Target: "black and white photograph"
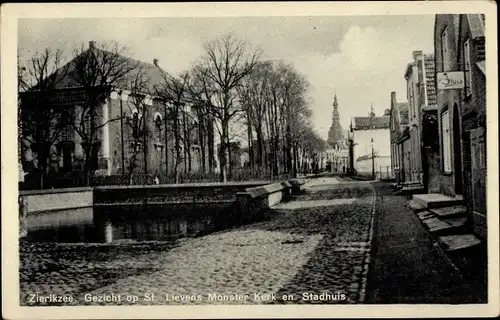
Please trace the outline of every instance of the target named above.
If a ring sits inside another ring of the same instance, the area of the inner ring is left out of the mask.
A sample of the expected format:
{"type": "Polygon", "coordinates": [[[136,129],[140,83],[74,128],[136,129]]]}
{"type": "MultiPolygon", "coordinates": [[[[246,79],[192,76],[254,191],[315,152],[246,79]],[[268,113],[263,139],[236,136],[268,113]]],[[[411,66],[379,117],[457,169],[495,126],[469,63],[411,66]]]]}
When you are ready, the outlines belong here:
{"type": "MultiPolygon", "coordinates": [[[[402,308],[399,316],[415,316],[422,304],[453,313],[453,307],[471,307],[471,315],[498,315],[498,189],[496,17],[495,4],[485,1],[452,1],[447,4],[385,3],[297,3],[131,4],[31,4],[2,6],[2,15],[18,26],[2,32],[2,204],[2,234],[9,243],[3,246],[2,283],[10,288],[4,301],[17,313],[4,313],[8,319],[27,318],[38,312],[55,312],[64,318],[103,317],[94,307],[108,307],[114,317],[148,317],[124,306],[155,306],[162,317],[223,317],[218,308],[239,306],[243,309],[228,309],[232,317],[245,317],[258,307],[259,316],[278,317],[287,305],[302,308],[291,314],[329,316],[342,305],[351,313],[387,306],[402,308]]],[[[422,316],[439,314],[422,310],[422,316]]]]}

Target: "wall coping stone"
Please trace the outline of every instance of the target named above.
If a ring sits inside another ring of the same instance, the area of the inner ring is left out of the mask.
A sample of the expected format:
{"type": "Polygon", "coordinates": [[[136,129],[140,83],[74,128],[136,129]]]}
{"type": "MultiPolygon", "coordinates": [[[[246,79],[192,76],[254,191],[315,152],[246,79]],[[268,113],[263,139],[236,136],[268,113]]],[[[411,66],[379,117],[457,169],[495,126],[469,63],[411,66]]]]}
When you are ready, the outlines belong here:
{"type": "Polygon", "coordinates": [[[268,181],[252,181],[250,182],[229,182],[223,183],[219,182],[207,183],[193,183],[171,184],[149,185],[126,185],[104,186],[98,186],[94,187],[95,191],[103,190],[120,189],[124,190],[137,189],[172,189],[195,188],[206,188],[229,187],[246,186],[265,185],[271,183],[268,181]]]}
{"type": "Polygon", "coordinates": [[[19,196],[27,196],[38,195],[51,194],[64,193],[85,192],[92,192],[94,188],[90,187],[77,187],[75,188],[66,188],[54,189],[32,190],[23,190],[19,191],[19,196]]]}
{"type": "Polygon", "coordinates": [[[256,198],[274,193],[282,190],[287,188],[288,186],[286,185],[282,182],[276,182],[278,183],[274,183],[262,186],[251,188],[246,189],[246,193],[248,193],[249,194],[251,198],[256,198]]]}

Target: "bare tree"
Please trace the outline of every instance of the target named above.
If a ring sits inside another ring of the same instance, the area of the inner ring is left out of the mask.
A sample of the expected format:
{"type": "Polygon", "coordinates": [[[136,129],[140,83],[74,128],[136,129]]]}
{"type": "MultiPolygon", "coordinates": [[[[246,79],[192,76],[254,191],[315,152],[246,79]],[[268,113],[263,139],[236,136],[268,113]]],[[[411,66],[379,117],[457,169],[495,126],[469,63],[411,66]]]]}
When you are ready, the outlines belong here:
{"type": "Polygon", "coordinates": [[[293,67],[282,62],[266,61],[259,64],[252,73],[243,79],[242,84],[238,89],[245,114],[247,129],[247,137],[251,151],[251,157],[256,156],[256,159],[251,161],[259,167],[263,164],[269,168],[272,176],[277,176],[283,173],[290,174],[296,174],[297,160],[297,152],[300,136],[295,133],[299,127],[298,121],[301,117],[308,118],[312,115],[309,108],[310,102],[307,95],[309,85],[304,76],[298,73],[293,67]],[[256,138],[256,155],[254,155],[252,149],[254,133],[256,138]]]}
{"type": "Polygon", "coordinates": [[[138,67],[139,63],[124,56],[126,52],[126,48],[113,42],[106,42],[98,44],[91,41],[89,49],[85,50],[83,47],[74,51],[73,70],[70,74],[74,81],[80,85],[84,91],[82,104],[78,119],[74,123],[75,130],[82,139],[82,145],[84,152],[84,178],[87,185],[90,183],[90,178],[98,167],[95,162],[97,151],[99,147],[98,135],[100,130],[110,121],[120,120],[118,119],[101,120],[108,116],[99,114],[102,110],[101,105],[108,101],[111,91],[117,86],[127,87],[129,74],[138,67]]]}
{"type": "Polygon", "coordinates": [[[247,76],[243,78],[242,84],[238,89],[238,91],[245,115],[245,120],[247,127],[247,135],[249,150],[250,164],[253,169],[255,167],[260,168],[264,165],[264,155],[265,151],[264,140],[264,128],[265,124],[264,119],[266,111],[268,106],[267,93],[269,89],[269,80],[272,69],[272,64],[267,61],[258,64],[254,70],[247,76]],[[255,145],[254,147],[254,131],[255,133],[255,145]]]}
{"type": "Polygon", "coordinates": [[[131,72],[130,91],[129,99],[127,104],[129,108],[129,116],[126,122],[131,130],[131,135],[132,139],[131,144],[132,149],[131,156],[129,163],[129,180],[131,181],[134,173],[139,166],[137,162],[140,151],[142,151],[143,171],[145,180],[148,176],[148,139],[150,136],[150,129],[148,124],[150,104],[147,99],[151,99],[151,95],[149,87],[150,79],[143,68],[139,68],[131,72]]]}
{"type": "Polygon", "coordinates": [[[42,52],[35,53],[29,60],[27,67],[18,65],[18,89],[20,93],[20,100],[19,117],[22,130],[21,135],[21,149],[24,153],[24,143],[32,150],[38,171],[39,187],[44,189],[47,176],[48,164],[54,144],[59,139],[61,131],[70,121],[70,110],[57,101],[57,87],[63,81],[68,70],[67,66],[62,67],[62,60],[63,52],[59,50],[52,50],[47,48],[42,52]]]}
{"type": "MultiPolygon", "coordinates": [[[[175,154],[173,167],[174,171],[175,183],[179,183],[179,165],[183,162],[183,157],[181,153],[181,143],[184,138],[180,134],[181,129],[180,120],[184,120],[184,109],[186,102],[190,77],[189,73],[184,72],[177,78],[170,76],[172,75],[165,74],[160,85],[156,87],[156,93],[163,101],[165,110],[171,109],[169,114],[165,111],[165,121],[172,120],[172,127],[174,135],[174,150],[175,154]]],[[[166,143],[166,149],[167,147],[167,141],[166,143]]]]}
{"type": "Polygon", "coordinates": [[[211,174],[215,167],[215,132],[216,126],[213,111],[216,107],[211,103],[215,99],[216,93],[214,86],[203,77],[197,76],[200,66],[196,64],[190,72],[191,76],[191,81],[187,87],[188,93],[188,99],[195,108],[197,114],[200,133],[200,141],[202,145],[203,159],[205,159],[205,144],[208,155],[208,170],[211,174]],[[202,133],[207,136],[203,137],[202,133]]]}
{"type": "Polygon", "coordinates": [[[241,106],[235,102],[236,97],[236,89],[240,84],[241,80],[252,71],[258,62],[260,54],[256,51],[252,52],[248,52],[248,45],[243,41],[235,39],[232,35],[226,35],[204,44],[205,53],[201,61],[195,66],[193,77],[197,79],[204,87],[213,93],[212,100],[207,104],[211,106],[210,112],[219,123],[221,128],[220,133],[221,149],[219,162],[220,168],[220,181],[224,182],[227,181],[227,168],[229,161],[228,147],[229,125],[230,121],[235,115],[241,111],[241,106]]]}

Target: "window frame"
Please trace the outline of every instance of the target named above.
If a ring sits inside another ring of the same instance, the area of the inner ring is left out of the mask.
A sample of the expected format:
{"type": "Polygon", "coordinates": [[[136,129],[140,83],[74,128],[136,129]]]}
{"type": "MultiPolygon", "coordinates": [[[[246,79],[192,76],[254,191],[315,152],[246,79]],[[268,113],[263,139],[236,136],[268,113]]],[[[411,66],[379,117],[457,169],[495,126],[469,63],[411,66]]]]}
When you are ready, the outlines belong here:
{"type": "Polygon", "coordinates": [[[163,127],[164,125],[162,117],[160,114],[156,114],[154,117],[154,122],[155,130],[157,134],[157,136],[156,138],[158,139],[157,143],[161,143],[163,136],[163,127]]]}
{"type": "Polygon", "coordinates": [[[442,161],[441,169],[443,174],[449,174],[453,173],[452,160],[452,151],[453,153],[452,146],[451,138],[450,117],[450,109],[446,109],[441,112],[440,126],[441,128],[441,157],[442,161]],[[447,132],[445,132],[444,119],[446,119],[447,124],[446,128],[447,132]]]}
{"type": "Polygon", "coordinates": [[[451,60],[449,56],[448,37],[448,27],[447,25],[441,33],[441,56],[442,72],[446,72],[449,71],[450,67],[449,65],[451,61],[449,60],[451,60]]]}
{"type": "Polygon", "coordinates": [[[472,75],[471,54],[470,40],[471,39],[467,38],[463,45],[464,77],[465,83],[464,90],[464,94],[466,99],[472,95],[472,75]]]}

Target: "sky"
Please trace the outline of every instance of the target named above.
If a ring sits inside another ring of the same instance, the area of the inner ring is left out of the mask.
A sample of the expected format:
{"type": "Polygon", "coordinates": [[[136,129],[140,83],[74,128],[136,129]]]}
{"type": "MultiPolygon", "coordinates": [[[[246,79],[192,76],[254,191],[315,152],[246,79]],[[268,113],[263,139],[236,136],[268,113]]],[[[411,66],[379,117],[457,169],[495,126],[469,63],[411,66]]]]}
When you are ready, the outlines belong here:
{"type": "Polygon", "coordinates": [[[88,46],[89,41],[116,41],[120,44],[128,47],[130,55],[137,59],[150,62],[156,57],[163,69],[175,75],[185,70],[203,54],[203,43],[224,34],[231,33],[237,37],[248,42],[251,48],[263,50],[263,59],[281,59],[291,64],[308,79],[310,86],[309,95],[311,99],[312,122],[316,130],[325,140],[331,123],[333,95],[338,97],[340,119],[343,129],[347,129],[353,116],[368,116],[372,104],[376,114],[380,115],[390,107],[390,93],[396,91],[397,101],[406,101],[406,95],[404,73],[407,65],[412,59],[412,51],[421,49],[425,53],[433,53],[434,15],[331,16],[257,17],[136,18],[85,18],[47,19],[20,19],[18,26],[18,48],[22,58],[29,58],[33,53],[47,48],[62,49],[69,59],[75,47],[88,46]]]}

